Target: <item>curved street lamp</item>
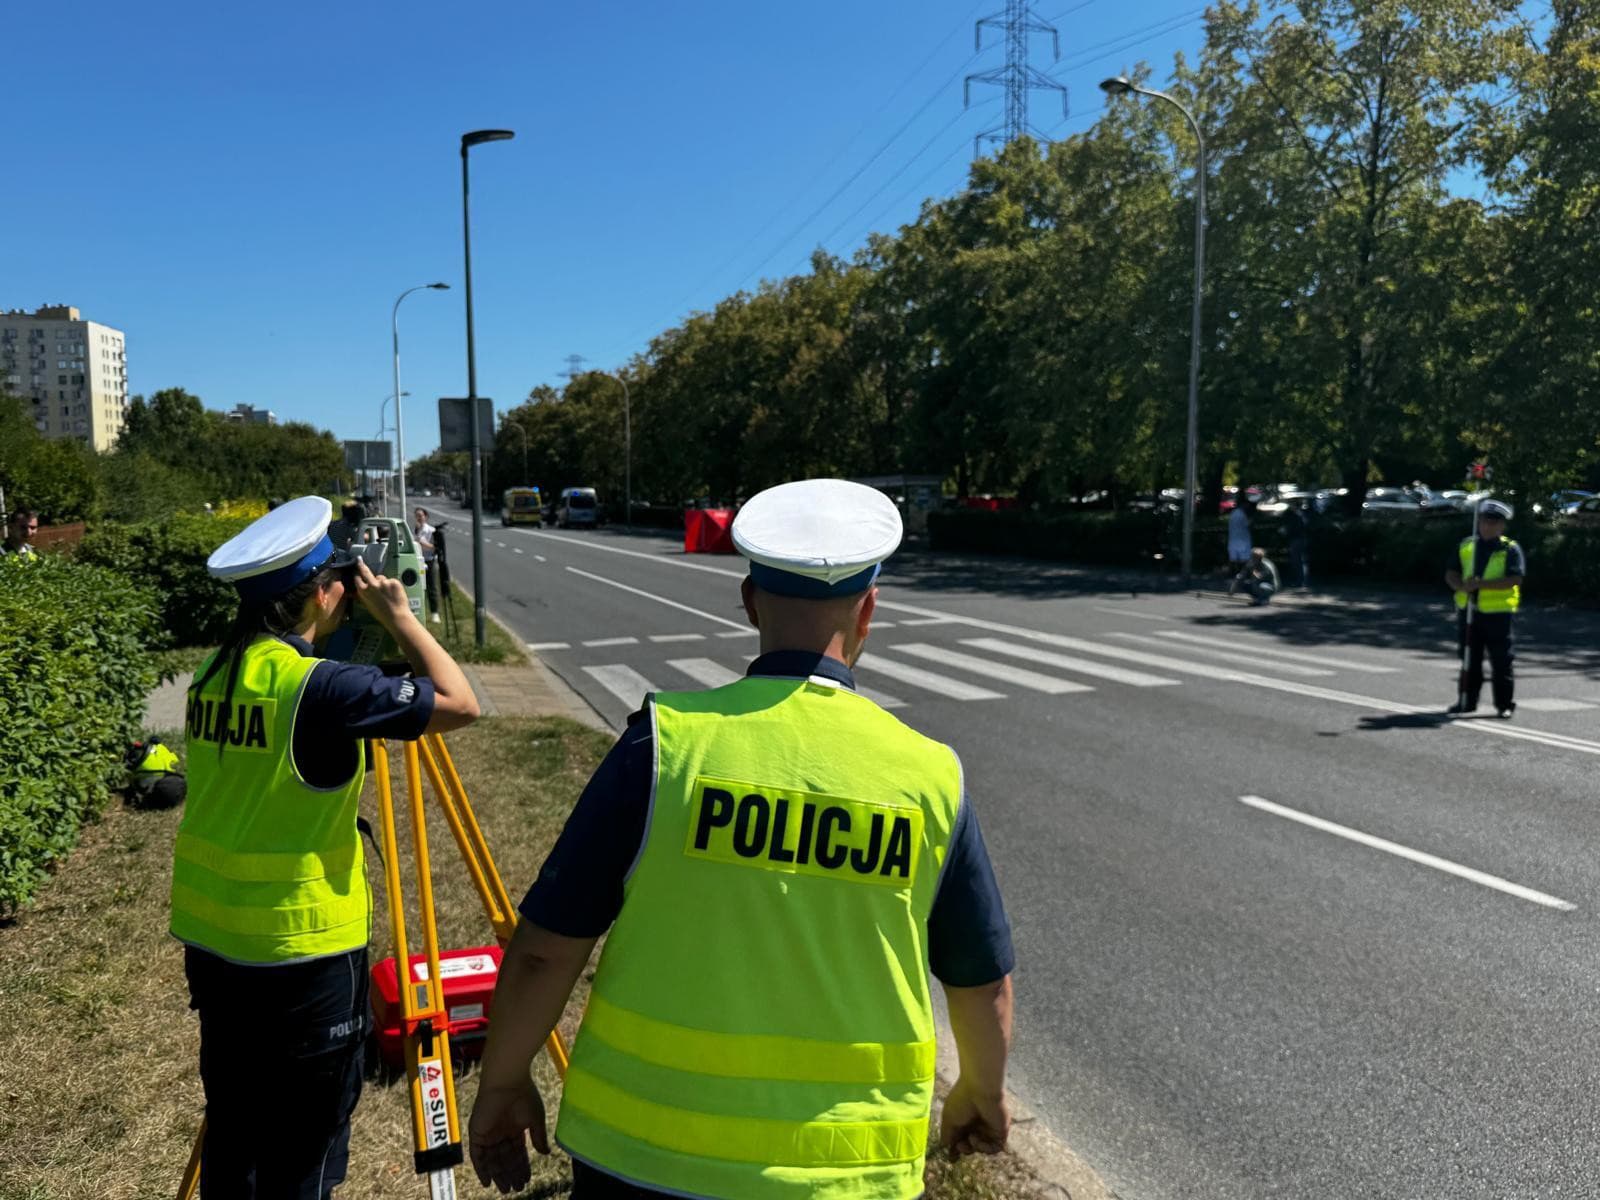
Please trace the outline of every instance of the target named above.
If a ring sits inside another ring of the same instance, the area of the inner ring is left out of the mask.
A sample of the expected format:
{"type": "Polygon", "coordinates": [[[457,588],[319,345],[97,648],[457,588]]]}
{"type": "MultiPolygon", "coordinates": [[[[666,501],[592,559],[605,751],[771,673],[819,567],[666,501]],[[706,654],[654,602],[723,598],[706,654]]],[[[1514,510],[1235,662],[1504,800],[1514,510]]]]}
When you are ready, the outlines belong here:
{"type": "Polygon", "coordinates": [[[502,418],[501,429],[502,434],[513,429],[520,436],[522,443],[522,463],[523,471],[522,485],[529,485],[527,460],[528,444],[526,431],[519,423],[508,418],[502,418]]]}
{"type": "Polygon", "coordinates": [[[1178,109],[1185,117],[1197,141],[1198,153],[1196,174],[1195,247],[1185,466],[1186,496],[1182,527],[1182,576],[1186,587],[1191,576],[1194,515],[1196,499],[1198,421],[1198,384],[1200,364],[1201,323],[1204,257],[1206,151],[1202,131],[1191,111],[1169,94],[1139,85],[1123,75],[1102,80],[1099,86],[1109,97],[1136,95],[1163,101],[1178,109]]]}
{"type": "MultiPolygon", "coordinates": [[[[397,420],[396,425],[388,428],[394,428],[398,436],[399,430],[398,424],[399,406],[397,396],[401,397],[408,396],[410,392],[403,392],[385,396],[380,403],[380,423],[376,436],[376,440],[384,440],[386,427],[385,414],[387,406],[391,400],[396,400],[397,414],[397,420]]],[[[401,519],[406,520],[403,477],[402,471],[401,496],[401,519]]],[[[403,459],[401,465],[403,470],[403,459]]]]}
{"type": "Polygon", "coordinates": [[[394,303],[392,311],[392,337],[394,396],[396,400],[396,418],[395,427],[397,438],[398,470],[398,481],[402,519],[410,521],[406,513],[407,501],[403,431],[400,397],[410,394],[400,390],[398,326],[398,310],[401,302],[412,293],[421,290],[448,290],[449,285],[440,281],[410,288],[400,294],[394,303]]]}

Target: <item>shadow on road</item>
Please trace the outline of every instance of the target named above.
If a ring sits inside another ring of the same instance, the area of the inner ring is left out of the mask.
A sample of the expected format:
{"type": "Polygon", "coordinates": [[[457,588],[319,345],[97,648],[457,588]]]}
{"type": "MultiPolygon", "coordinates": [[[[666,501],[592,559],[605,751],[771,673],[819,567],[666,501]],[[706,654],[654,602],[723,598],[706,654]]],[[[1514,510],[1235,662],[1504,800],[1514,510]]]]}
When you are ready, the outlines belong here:
{"type": "Polygon", "coordinates": [[[1401,729],[1431,729],[1443,727],[1451,722],[1452,717],[1440,711],[1439,713],[1427,713],[1368,715],[1360,718],[1359,727],[1360,731],[1385,731],[1401,729]]]}

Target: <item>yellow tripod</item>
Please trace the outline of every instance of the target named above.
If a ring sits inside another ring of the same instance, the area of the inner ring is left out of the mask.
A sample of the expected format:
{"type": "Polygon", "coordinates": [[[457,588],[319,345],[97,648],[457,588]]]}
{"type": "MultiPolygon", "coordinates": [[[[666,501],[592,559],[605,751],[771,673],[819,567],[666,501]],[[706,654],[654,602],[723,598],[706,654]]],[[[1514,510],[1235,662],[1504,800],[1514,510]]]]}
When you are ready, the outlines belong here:
{"type": "MultiPolygon", "coordinates": [[[[411,1100],[416,1172],[427,1177],[431,1200],[454,1200],[455,1168],[463,1159],[442,981],[421,776],[425,772],[499,943],[504,948],[516,927],[516,914],[469,802],[463,784],[440,734],[402,743],[417,876],[417,892],[428,975],[421,982],[408,979],[409,954],[387,745],[383,741],[369,742],[377,789],[381,843],[404,1034],[405,1060],[411,1100]]],[[[191,1200],[197,1192],[205,1128],[203,1123],[178,1192],[178,1200],[191,1200]]],[[[546,1048],[560,1075],[565,1076],[568,1058],[558,1031],[552,1031],[546,1048]]]]}

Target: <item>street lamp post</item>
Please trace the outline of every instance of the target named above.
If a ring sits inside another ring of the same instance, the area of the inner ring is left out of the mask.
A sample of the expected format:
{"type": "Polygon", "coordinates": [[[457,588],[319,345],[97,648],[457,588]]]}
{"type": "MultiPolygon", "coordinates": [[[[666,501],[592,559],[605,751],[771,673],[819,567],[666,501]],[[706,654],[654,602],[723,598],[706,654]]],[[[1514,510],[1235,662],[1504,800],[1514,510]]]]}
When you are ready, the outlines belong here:
{"type": "Polygon", "coordinates": [[[502,421],[501,431],[513,430],[518,433],[522,444],[522,463],[523,467],[522,478],[523,485],[529,484],[527,461],[528,442],[526,432],[518,422],[507,419],[502,421]]]}
{"type": "MultiPolygon", "coordinates": [[[[396,400],[397,416],[397,425],[393,427],[398,435],[399,431],[398,425],[399,405],[398,397],[408,396],[408,392],[392,394],[384,397],[380,405],[380,423],[375,440],[384,440],[386,428],[385,411],[390,400],[396,400]]],[[[402,473],[400,482],[401,504],[400,518],[406,520],[405,505],[404,478],[402,473]]]]}
{"type": "Polygon", "coordinates": [[[470,132],[461,136],[460,145],[462,172],[464,271],[468,388],[467,407],[468,411],[473,544],[473,566],[475,621],[475,644],[482,648],[486,642],[486,598],[483,568],[482,523],[482,454],[480,425],[477,408],[471,265],[469,201],[469,148],[486,142],[513,139],[514,131],[489,129],[470,132]]]}
{"type": "Polygon", "coordinates": [[[597,370],[592,372],[612,379],[620,384],[624,393],[625,417],[625,523],[631,530],[631,403],[628,386],[624,378],[619,373],[597,370]]]}
{"type": "Polygon", "coordinates": [[[1138,85],[1124,75],[1103,80],[1099,86],[1110,96],[1134,94],[1163,101],[1178,109],[1185,117],[1197,141],[1196,195],[1194,245],[1195,252],[1188,393],[1186,450],[1186,498],[1182,526],[1182,576],[1186,587],[1192,574],[1193,530],[1197,483],[1198,399],[1204,259],[1206,152],[1202,131],[1192,112],[1169,94],[1138,85]]]}
{"type": "Polygon", "coordinates": [[[394,394],[396,398],[396,431],[398,463],[398,482],[402,519],[410,520],[406,515],[407,501],[403,431],[400,397],[410,394],[401,391],[400,384],[398,328],[398,309],[402,301],[413,292],[421,290],[448,290],[448,283],[436,282],[426,285],[419,285],[402,292],[394,303],[392,311],[392,343],[394,394]]]}

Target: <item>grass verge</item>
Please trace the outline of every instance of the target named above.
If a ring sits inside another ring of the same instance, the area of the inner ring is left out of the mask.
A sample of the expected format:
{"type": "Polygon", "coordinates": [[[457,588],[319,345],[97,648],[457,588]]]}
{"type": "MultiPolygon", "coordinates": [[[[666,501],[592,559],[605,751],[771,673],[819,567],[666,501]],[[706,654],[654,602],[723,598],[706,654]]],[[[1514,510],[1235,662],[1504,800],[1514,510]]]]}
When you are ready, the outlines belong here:
{"type": "MultiPolygon", "coordinates": [[[[0,1199],[113,1200],[173,1195],[200,1121],[203,1099],[197,1074],[198,1026],[188,1010],[180,947],[165,934],[172,840],[180,814],[118,807],[86,830],[80,844],[29,910],[0,930],[0,1051],[8,1065],[0,1112],[0,1199]]],[[[610,737],[558,718],[493,718],[450,736],[449,746],[514,902],[532,879],[579,792],[610,743],[610,737]]],[[[368,1082],[352,1126],[351,1169],[340,1200],[365,1200],[424,1191],[412,1172],[409,1106],[405,1088],[369,1066],[368,1082]]],[[[430,803],[428,825],[441,944],[451,948],[487,943],[490,929],[446,827],[430,803]]],[[[1050,1194],[1020,1161],[1009,1155],[952,1163],[936,1152],[929,1159],[928,1200],[1020,1200],[1050,1194]]],[[[539,1160],[527,1196],[567,1196],[570,1177],[565,1156],[539,1160]]],[[[391,953],[381,867],[368,853],[375,906],[373,961],[391,953]]],[[[552,1128],[559,1085],[542,1054],[535,1075],[550,1104],[552,1128]]],[[[475,1067],[467,1065],[457,1087],[464,1122],[478,1085],[475,1067]]],[[[569,1044],[587,995],[587,972],[562,1023],[569,1044]]],[[[407,848],[412,834],[402,792],[396,801],[397,838],[407,848]]],[[[457,1180],[464,1197],[491,1197],[464,1169],[457,1180]]],[[[405,779],[397,746],[391,756],[397,780],[405,779]]],[[[371,819],[376,809],[370,786],[362,806],[371,819]]],[[[415,938],[415,908],[408,893],[408,928],[415,938]]],[[[415,875],[405,850],[402,876],[415,875]]]]}
{"type": "Polygon", "coordinates": [[[474,611],[473,600],[453,581],[450,588],[456,620],[428,626],[444,647],[458,662],[517,665],[527,663],[527,657],[520,643],[493,619],[486,620],[486,644],[480,648],[475,644],[474,611]]]}

